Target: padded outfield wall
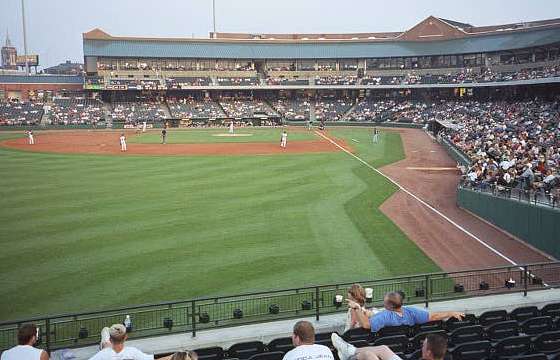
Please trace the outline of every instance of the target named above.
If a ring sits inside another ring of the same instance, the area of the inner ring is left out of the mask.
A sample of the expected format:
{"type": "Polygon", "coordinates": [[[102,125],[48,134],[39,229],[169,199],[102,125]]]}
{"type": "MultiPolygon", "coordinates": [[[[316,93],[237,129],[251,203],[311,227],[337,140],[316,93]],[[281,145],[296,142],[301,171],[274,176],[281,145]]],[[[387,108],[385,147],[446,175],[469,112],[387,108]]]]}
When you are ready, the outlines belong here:
{"type": "Polygon", "coordinates": [[[472,190],[459,187],[457,191],[457,202],[460,207],[468,210],[520,239],[558,259],[560,258],[560,209],[506,198],[497,197],[487,193],[472,190]]]}

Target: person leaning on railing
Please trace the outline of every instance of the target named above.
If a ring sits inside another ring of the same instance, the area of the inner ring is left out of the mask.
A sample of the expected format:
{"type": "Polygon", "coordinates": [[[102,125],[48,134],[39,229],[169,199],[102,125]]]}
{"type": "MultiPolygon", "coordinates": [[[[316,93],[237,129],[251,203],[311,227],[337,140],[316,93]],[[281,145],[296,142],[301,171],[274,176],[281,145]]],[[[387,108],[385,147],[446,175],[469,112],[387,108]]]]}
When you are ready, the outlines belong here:
{"type": "Polygon", "coordinates": [[[403,306],[403,299],[401,294],[397,292],[388,292],[384,298],[384,307],[385,309],[370,317],[363,311],[356,311],[362,308],[354,301],[347,299],[349,306],[355,310],[360,325],[365,329],[369,329],[373,332],[378,332],[382,327],[406,325],[410,326],[425,323],[432,321],[444,320],[450,318],[454,318],[461,320],[464,318],[465,314],[461,312],[449,311],[451,312],[434,312],[430,313],[427,311],[419,308],[408,306],[403,306]]]}

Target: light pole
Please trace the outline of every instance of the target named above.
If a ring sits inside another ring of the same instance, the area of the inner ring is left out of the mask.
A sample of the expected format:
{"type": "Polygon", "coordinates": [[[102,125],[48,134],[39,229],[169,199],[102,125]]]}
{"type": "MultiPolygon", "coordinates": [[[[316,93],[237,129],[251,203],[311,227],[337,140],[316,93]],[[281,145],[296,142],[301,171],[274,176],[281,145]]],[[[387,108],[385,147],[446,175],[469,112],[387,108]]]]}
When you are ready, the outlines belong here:
{"type": "Polygon", "coordinates": [[[213,25],[213,38],[216,38],[216,21],[215,4],[215,0],[212,0],[212,7],[213,25]]]}
{"type": "Polygon", "coordinates": [[[22,16],[23,31],[24,51],[25,62],[26,72],[26,76],[29,76],[29,72],[28,55],[27,49],[26,30],[25,13],[24,0],[21,0],[22,16]]]}

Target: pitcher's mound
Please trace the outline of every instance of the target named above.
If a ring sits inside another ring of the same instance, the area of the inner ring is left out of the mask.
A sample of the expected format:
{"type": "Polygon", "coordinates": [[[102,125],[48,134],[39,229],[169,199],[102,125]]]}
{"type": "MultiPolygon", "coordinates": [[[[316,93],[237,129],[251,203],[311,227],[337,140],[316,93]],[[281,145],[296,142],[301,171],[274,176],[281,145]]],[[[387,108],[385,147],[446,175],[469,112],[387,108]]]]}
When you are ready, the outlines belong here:
{"type": "Polygon", "coordinates": [[[253,134],[247,133],[236,133],[232,134],[228,133],[221,133],[219,134],[214,134],[211,136],[224,137],[244,137],[253,136],[253,134]]]}

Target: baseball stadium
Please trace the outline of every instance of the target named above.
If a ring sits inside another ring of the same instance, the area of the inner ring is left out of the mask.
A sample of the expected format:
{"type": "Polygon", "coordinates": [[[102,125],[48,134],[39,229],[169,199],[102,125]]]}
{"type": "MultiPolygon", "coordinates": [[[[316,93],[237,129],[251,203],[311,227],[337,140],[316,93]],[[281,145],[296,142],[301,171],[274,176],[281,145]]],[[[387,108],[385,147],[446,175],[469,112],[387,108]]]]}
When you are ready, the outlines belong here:
{"type": "Polygon", "coordinates": [[[560,18],[480,27],[431,15],[410,28],[386,32],[356,33],[253,33],[212,31],[204,38],[116,36],[98,27],[82,33],[83,67],[74,75],[31,73],[28,50],[20,63],[10,39],[6,37],[0,72],[0,351],[10,360],[9,349],[30,345],[52,359],[88,359],[98,355],[103,328],[125,324],[128,344],[158,358],[179,359],[177,352],[194,351],[201,360],[295,360],[289,354],[300,346],[294,324],[303,320],[315,327],[314,343],[328,347],[331,359],[346,360],[332,332],[359,349],[389,348],[400,359],[560,359],[560,28],[560,18]],[[398,293],[400,304],[433,314],[459,310],[462,316],[430,316],[430,321],[372,329],[378,313],[370,317],[371,330],[353,317],[354,286],[364,290],[362,307],[388,311],[387,298],[398,293]],[[433,335],[446,339],[445,357],[426,357],[423,345],[433,335]],[[33,343],[21,343],[21,332],[33,325],[33,343]]]}

